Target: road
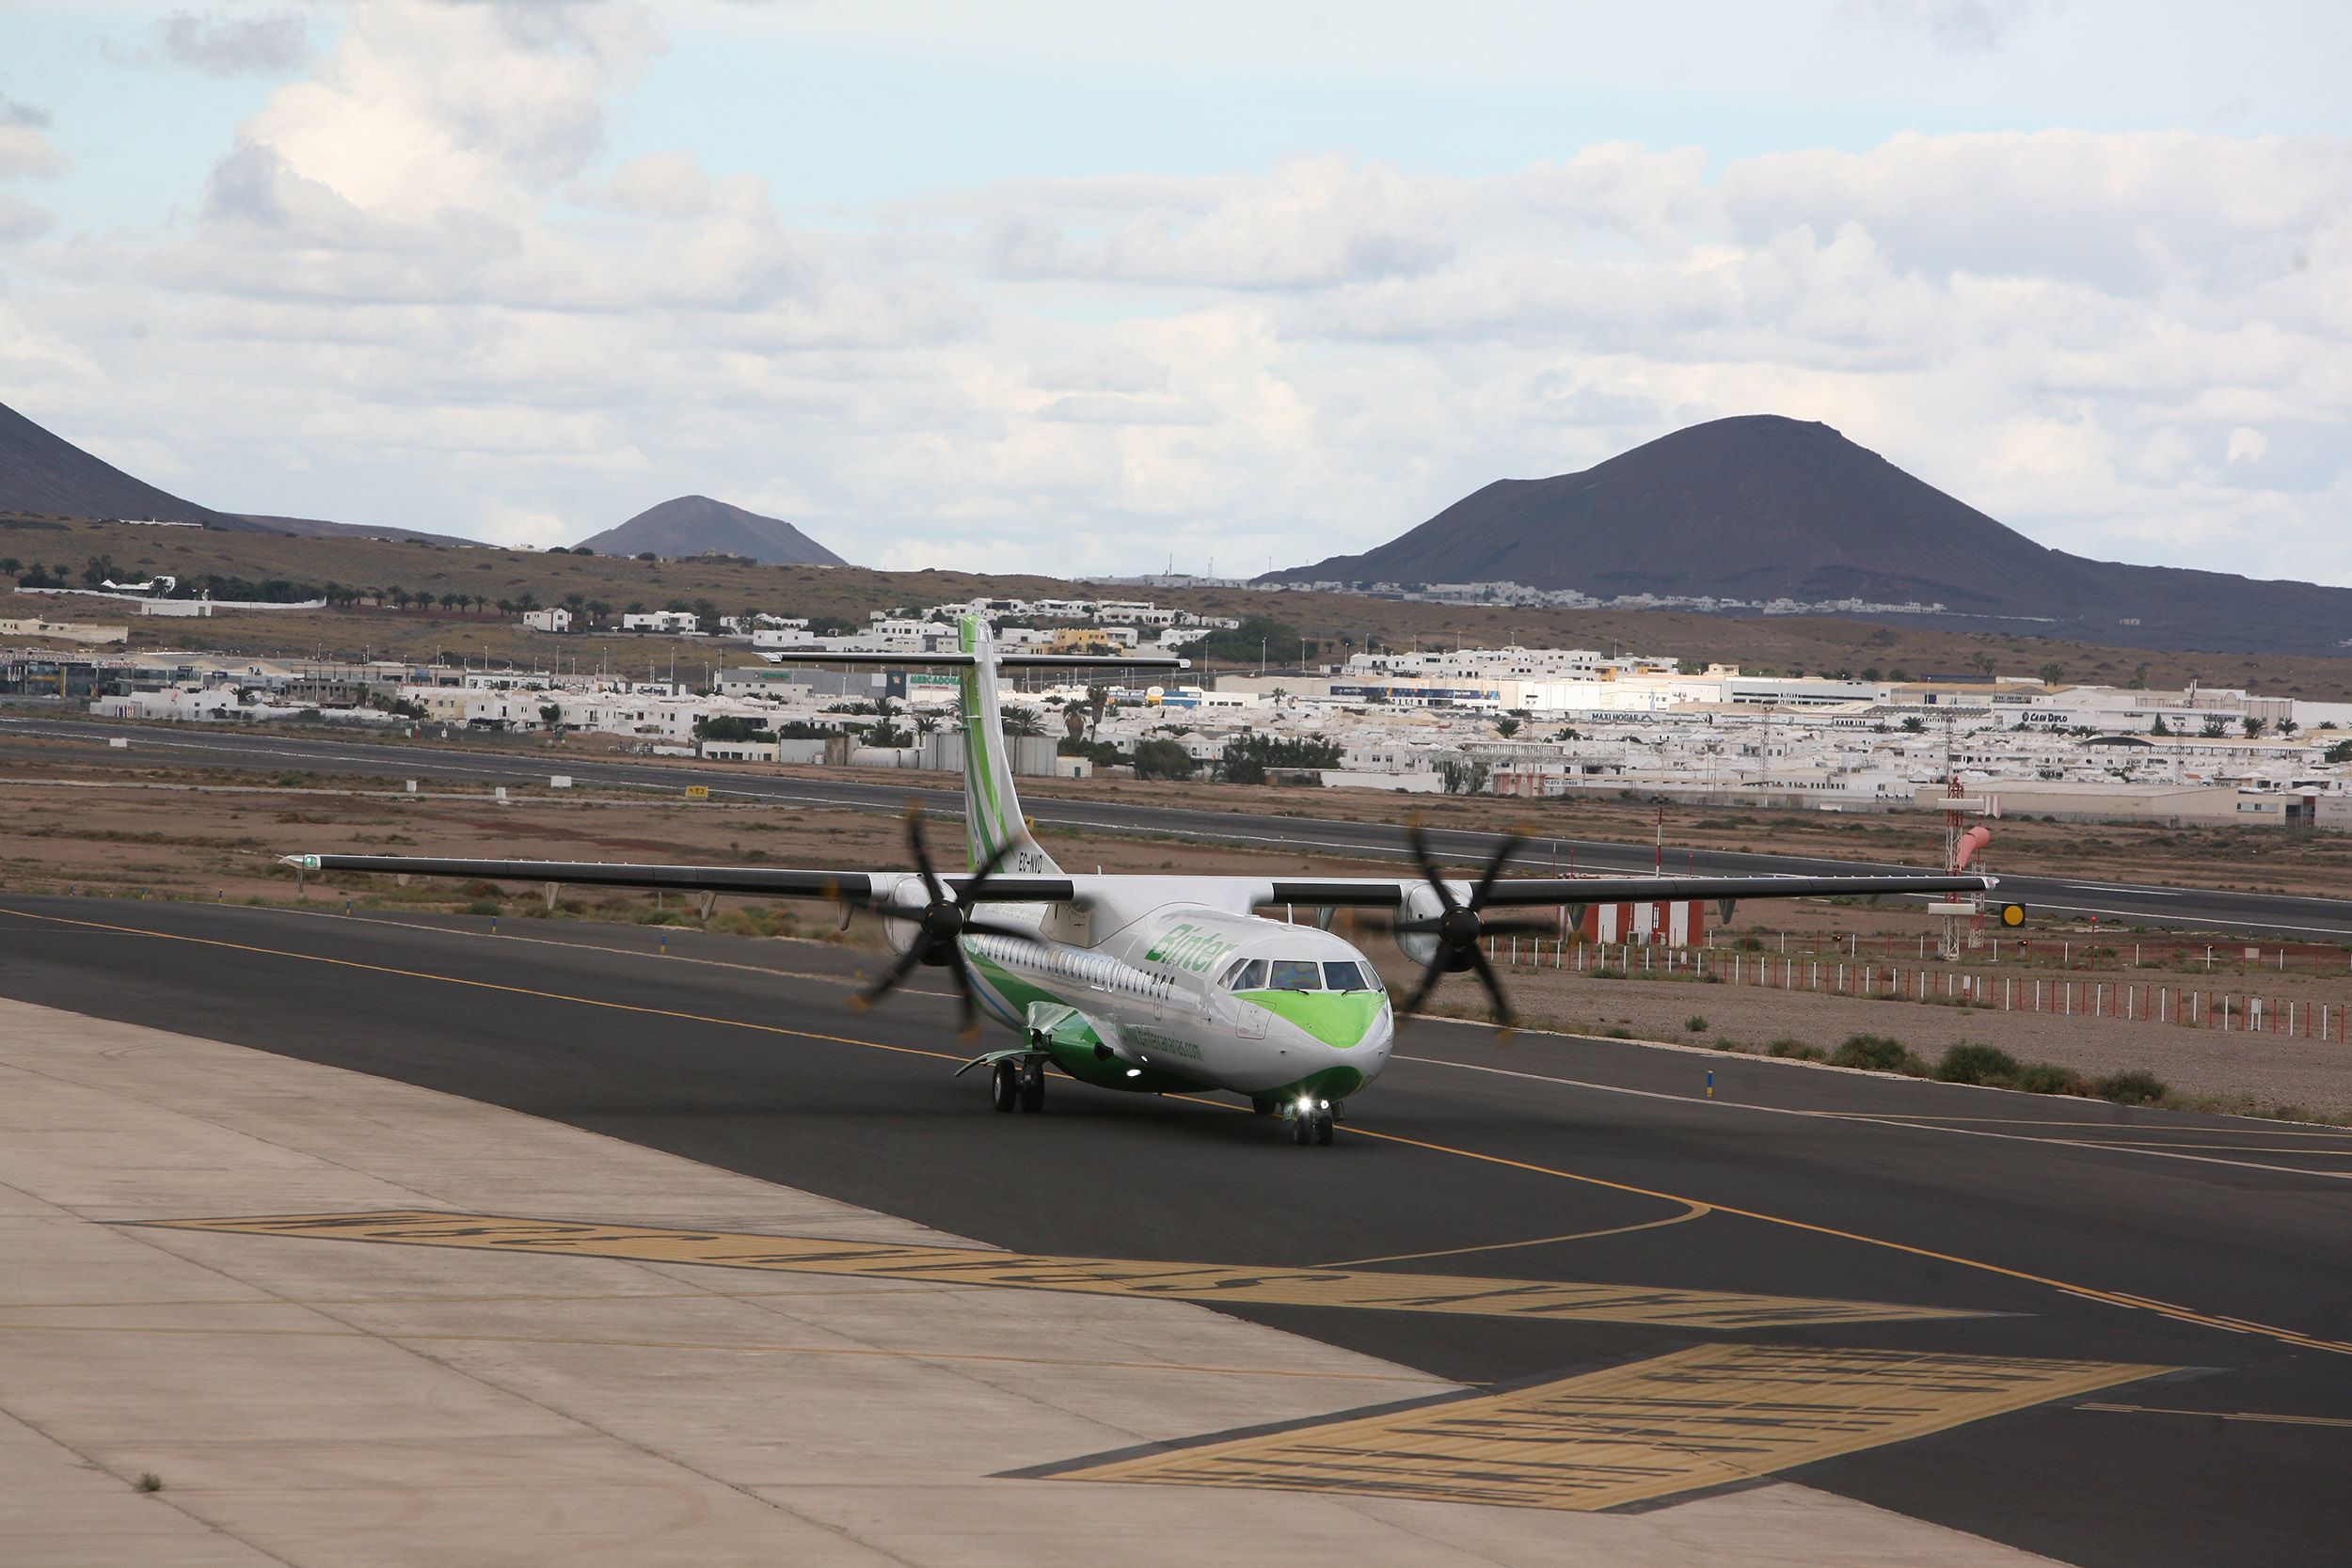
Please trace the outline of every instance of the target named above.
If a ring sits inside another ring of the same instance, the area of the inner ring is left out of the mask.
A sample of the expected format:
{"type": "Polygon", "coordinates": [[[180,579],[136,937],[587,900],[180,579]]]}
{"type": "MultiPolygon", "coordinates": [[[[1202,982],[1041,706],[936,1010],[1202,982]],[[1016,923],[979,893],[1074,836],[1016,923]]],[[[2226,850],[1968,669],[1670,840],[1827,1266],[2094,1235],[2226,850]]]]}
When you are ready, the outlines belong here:
{"type": "MultiPolygon", "coordinates": [[[[299,768],[369,776],[501,784],[541,783],[550,774],[549,759],[442,746],[332,740],[196,728],[10,718],[0,718],[0,742],[14,735],[83,741],[94,762],[149,762],[160,753],[179,764],[248,769],[299,768]],[[111,737],[130,742],[123,752],[106,745],[111,737]]],[[[2352,941],[2352,900],[2103,882],[2046,876],[2003,875],[2001,892],[2041,912],[2160,928],[2201,930],[2298,941],[2352,941]]],[[[1045,826],[1405,859],[1404,830],[1397,824],[1281,815],[1257,816],[1165,806],[1039,797],[1028,801],[1031,816],[1045,826]]],[[[702,784],[717,798],[788,801],[896,813],[916,800],[940,815],[961,816],[961,798],[958,789],[756,773],[741,767],[686,767],[565,757],[556,764],[581,784],[675,792],[702,784]]],[[[1702,849],[1677,852],[1679,867],[1702,873],[1831,875],[1923,869],[1886,863],[1702,849]]],[[[1581,871],[1646,874],[1655,863],[1651,846],[1547,837],[1515,857],[1519,870],[1550,872],[1556,852],[1581,871]]],[[[1484,862],[1499,846],[1497,835],[1458,830],[1431,830],[1433,851],[1464,866],[1484,862]]]]}
{"type": "Polygon", "coordinates": [[[1824,1302],[1909,1304],[1883,1321],[1781,1322],[1722,1331],[1665,1318],[1565,1321],[1252,1302],[1219,1308],[1464,1381],[1501,1386],[1724,1341],[1849,1356],[1897,1351],[2167,1369],[2113,1389],[1810,1463],[1790,1479],[2084,1565],[2342,1563],[2352,1528],[2351,1132],[2156,1113],[1563,1037],[1524,1036],[1503,1050],[1479,1026],[1415,1022],[1387,1079],[1353,1104],[1334,1148],[1303,1149],[1238,1106],[1110,1094],[1055,1079],[1043,1116],[993,1116],[981,1083],[949,1076],[959,1053],[945,996],[920,988],[863,1017],[848,1007],[852,955],[820,945],[674,933],[669,958],[644,928],[534,924],[531,938],[489,936],[485,922],[107,900],[0,896],[0,994],[338,1065],[495,1103],[900,1215],[1001,1246],[1068,1257],[1464,1273],[1518,1281],[1768,1293],[1824,1302]]]}

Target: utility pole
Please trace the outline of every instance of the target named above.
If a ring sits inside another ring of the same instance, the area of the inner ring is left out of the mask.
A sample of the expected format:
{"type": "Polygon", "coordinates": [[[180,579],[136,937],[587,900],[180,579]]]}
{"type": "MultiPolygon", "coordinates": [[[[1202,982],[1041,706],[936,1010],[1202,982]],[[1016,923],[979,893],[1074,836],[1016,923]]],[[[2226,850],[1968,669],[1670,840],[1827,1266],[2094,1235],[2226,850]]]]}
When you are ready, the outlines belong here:
{"type": "MultiPolygon", "coordinates": [[[[1956,712],[1947,708],[1944,716],[1947,808],[1944,814],[1945,834],[1945,864],[1947,872],[1958,874],[1963,816],[1958,805],[1963,795],[1956,766],[1956,712]]],[[[1962,956],[1961,916],[1947,913],[1942,920],[1938,955],[1947,962],[1956,962],[1962,956]]]]}

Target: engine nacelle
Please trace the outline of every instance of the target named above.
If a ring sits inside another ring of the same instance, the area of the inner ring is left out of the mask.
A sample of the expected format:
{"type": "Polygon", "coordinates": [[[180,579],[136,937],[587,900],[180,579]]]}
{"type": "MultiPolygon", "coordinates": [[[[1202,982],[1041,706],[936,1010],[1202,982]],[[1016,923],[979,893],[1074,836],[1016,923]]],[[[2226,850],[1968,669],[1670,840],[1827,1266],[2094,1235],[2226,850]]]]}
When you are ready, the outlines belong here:
{"type": "MultiPolygon", "coordinates": [[[[1443,912],[1444,906],[1435,888],[1419,883],[1406,892],[1396,918],[1400,924],[1432,921],[1443,912]]],[[[1395,939],[1399,949],[1413,964],[1425,968],[1437,958],[1439,947],[1439,939],[1434,931],[1398,933],[1395,939]]]]}
{"type": "Polygon", "coordinates": [[[886,910],[904,915],[909,918],[883,918],[881,923],[887,942],[896,954],[904,955],[923,939],[923,930],[919,919],[929,901],[925,889],[918,879],[909,878],[900,883],[876,911],[886,910]]]}

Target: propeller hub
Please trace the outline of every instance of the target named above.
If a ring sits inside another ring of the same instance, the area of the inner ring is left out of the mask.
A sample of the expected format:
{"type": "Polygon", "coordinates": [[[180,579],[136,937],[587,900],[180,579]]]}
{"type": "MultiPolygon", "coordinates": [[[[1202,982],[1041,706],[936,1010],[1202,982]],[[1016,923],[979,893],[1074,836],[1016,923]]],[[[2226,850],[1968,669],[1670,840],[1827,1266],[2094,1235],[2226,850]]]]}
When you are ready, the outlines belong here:
{"type": "Polygon", "coordinates": [[[965,924],[965,914],[960,906],[952,902],[941,901],[929,905],[922,913],[919,923],[926,941],[934,945],[951,943],[961,935],[965,924]]]}
{"type": "Polygon", "coordinates": [[[1438,935],[1446,947],[1457,949],[1474,946],[1482,935],[1483,922],[1474,911],[1454,907],[1444,911],[1439,918],[1438,935]]]}

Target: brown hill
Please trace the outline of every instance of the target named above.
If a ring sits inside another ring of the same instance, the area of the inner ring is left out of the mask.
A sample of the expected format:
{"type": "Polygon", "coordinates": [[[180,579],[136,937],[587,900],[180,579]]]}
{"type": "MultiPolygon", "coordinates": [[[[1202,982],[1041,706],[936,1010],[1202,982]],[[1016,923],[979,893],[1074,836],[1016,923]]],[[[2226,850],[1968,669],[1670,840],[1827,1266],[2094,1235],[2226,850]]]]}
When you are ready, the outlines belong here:
{"type": "Polygon", "coordinates": [[[1608,597],[1625,594],[1770,600],[1943,603],[1950,625],[1990,619],[2005,628],[2141,647],[2332,652],[2352,633],[2352,590],[2090,560],[2045,547],[1851,442],[1829,427],[1769,415],[1716,420],[1666,436],[1577,474],[1490,483],[1399,538],[1365,553],[1268,575],[1272,580],[1414,583],[1505,580],[1608,597]]]}
{"type": "Polygon", "coordinates": [[[394,526],[355,524],[268,515],[242,515],[245,520],[266,531],[303,538],[369,538],[389,541],[490,547],[484,541],[394,526]]]}
{"type": "Polygon", "coordinates": [[[689,495],[657,504],[616,527],[580,542],[601,554],[635,555],[649,551],[665,560],[682,560],[703,555],[736,556],[766,564],[847,565],[843,560],[786,521],[762,515],[701,495],[689,495]]]}

